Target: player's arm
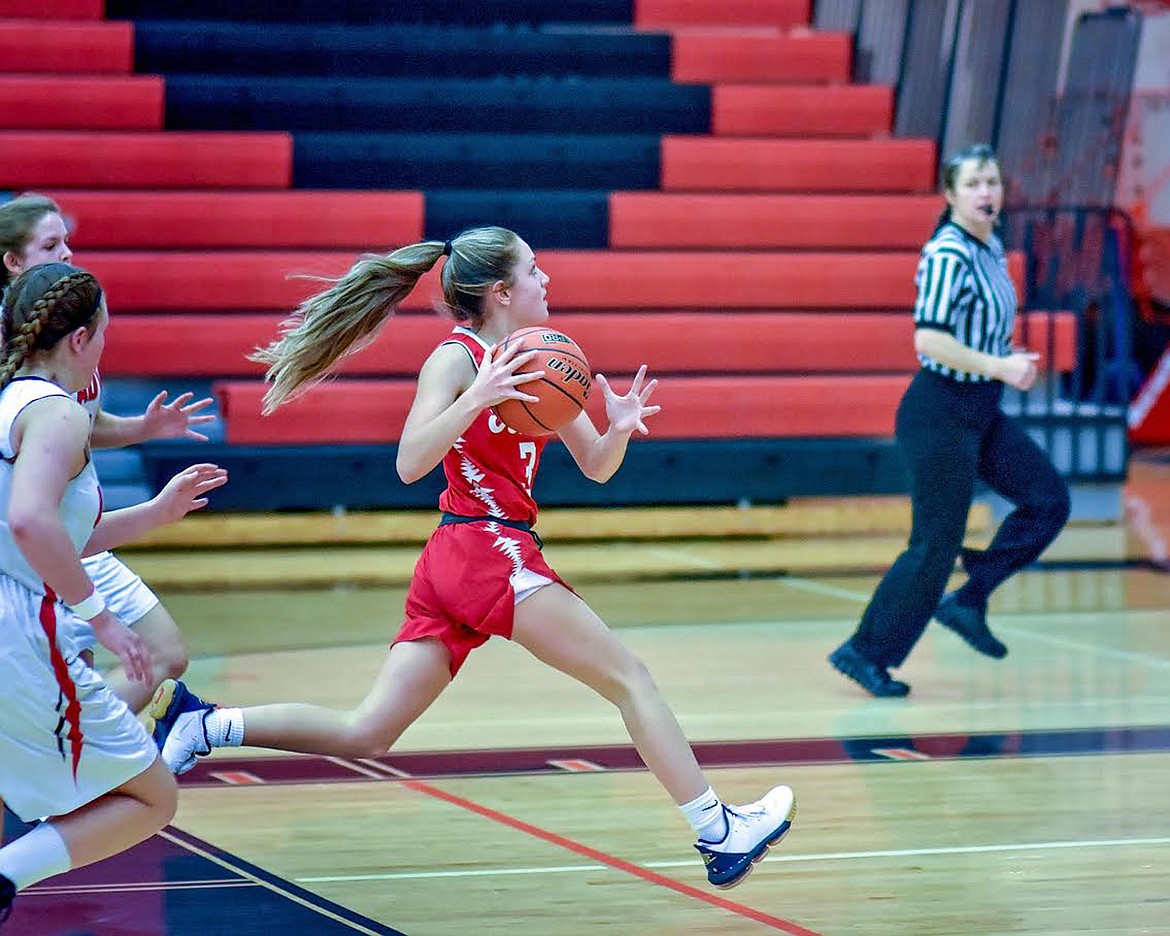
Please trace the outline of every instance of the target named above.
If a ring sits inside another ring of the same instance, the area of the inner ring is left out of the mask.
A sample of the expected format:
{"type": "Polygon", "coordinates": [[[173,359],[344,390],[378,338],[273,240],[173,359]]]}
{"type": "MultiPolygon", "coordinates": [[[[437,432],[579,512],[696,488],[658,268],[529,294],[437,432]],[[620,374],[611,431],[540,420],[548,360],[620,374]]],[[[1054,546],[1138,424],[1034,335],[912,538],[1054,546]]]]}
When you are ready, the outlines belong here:
{"type": "Polygon", "coordinates": [[[661,410],[660,406],[646,404],[657,384],[656,380],[645,381],[646,365],[641,365],[626,395],[619,396],[613,391],[604,375],[595,375],[594,380],[603,392],[609,424],[605,434],[598,433],[587,413],[583,410],[575,420],[559,432],[560,437],[585,476],[599,483],[604,483],[610,479],[623,462],[630,437],[636,431],[644,436],[650,432],[643,421],[661,410]]]}
{"type": "Polygon", "coordinates": [[[91,625],[99,642],[117,656],[129,678],[149,683],[153,678],[150,655],[142,639],[105,608],[75,551],[74,545],[60,518],[60,504],[69,481],[85,468],[91,419],[77,402],[63,397],[35,401],[19,416],[13,432],[19,448],[13,471],[8,520],[14,539],[31,566],[54,593],[69,606],[98,601],[98,607],[89,614],[75,608],[91,625]],[[26,418],[34,407],[38,408],[35,421],[26,418]]]}
{"type": "Polygon", "coordinates": [[[405,422],[399,443],[396,466],[400,479],[409,484],[425,476],[438,465],[460,436],[483,410],[505,399],[514,398],[536,402],[536,398],[523,392],[519,385],[543,376],[544,371],[516,374],[515,369],[534,358],[538,352],[517,353],[517,343],[494,358],[493,351],[487,351],[477,371],[466,349],[455,342],[439,346],[426,361],[420,371],[415,397],[405,422]]]}
{"type": "Polygon", "coordinates": [[[167,404],[167,391],[161,391],[151,402],[141,415],[130,417],[117,416],[101,409],[94,420],[90,443],[93,448],[120,448],[154,439],[179,438],[207,441],[207,436],[193,427],[214,421],[215,415],[200,413],[214,401],[209,397],[194,401],[194,393],[183,393],[167,404]]]}
{"type": "Polygon", "coordinates": [[[86,447],[90,429],[89,416],[80,405],[66,397],[51,397],[32,402],[18,418],[13,432],[19,447],[13,469],[8,521],[14,539],[30,565],[47,585],[66,603],[80,603],[93,589],[60,516],[60,505],[69,481],[85,468],[87,458],[86,447]]]}

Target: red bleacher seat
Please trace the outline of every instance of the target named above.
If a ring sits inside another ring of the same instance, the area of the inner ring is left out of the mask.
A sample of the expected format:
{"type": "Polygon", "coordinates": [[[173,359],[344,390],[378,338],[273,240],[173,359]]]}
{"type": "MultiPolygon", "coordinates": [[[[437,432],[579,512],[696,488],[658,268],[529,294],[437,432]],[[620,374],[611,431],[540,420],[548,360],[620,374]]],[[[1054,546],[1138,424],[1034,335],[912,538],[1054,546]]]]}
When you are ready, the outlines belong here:
{"type": "MultiPolygon", "coordinates": [[[[549,251],[539,253],[539,262],[550,277],[549,300],[554,310],[732,309],[746,310],[904,309],[913,305],[917,251],[887,252],[549,251]]],[[[261,251],[138,252],[140,251],[86,251],[85,263],[104,284],[113,309],[120,312],[183,310],[256,310],[291,309],[323,284],[303,276],[339,277],[357,260],[354,252],[261,251]]],[[[403,302],[403,310],[433,309],[441,294],[437,270],[430,271],[403,302]]],[[[1021,280],[1022,258],[1014,253],[1008,259],[1017,282],[1021,280]]]]}
{"type": "Polygon", "coordinates": [[[710,26],[757,26],[780,30],[809,24],[811,0],[634,0],[634,24],[641,29],[668,27],[710,26]]]}
{"type": "Polygon", "coordinates": [[[786,139],[667,136],[662,141],[662,187],[667,190],[686,191],[859,192],[925,193],[935,191],[933,141],[923,139],[855,140],[786,139]]]}
{"type": "Polygon", "coordinates": [[[33,18],[44,20],[100,20],[104,15],[104,0],[0,0],[0,18],[14,17],[33,18]]]}
{"type": "MultiPolygon", "coordinates": [[[[293,309],[307,296],[323,288],[322,282],[304,277],[335,277],[344,273],[357,258],[354,252],[256,250],[236,251],[85,251],[84,264],[102,281],[113,312],[181,310],[200,311],[293,309]]],[[[413,303],[425,303],[419,297],[413,303]]]]}
{"type": "Polygon", "coordinates": [[[286,188],[291,182],[292,142],[290,134],[277,132],[156,132],[122,133],[115,132],[15,131],[0,131],[0,187],[38,188],[57,187],[161,188],[178,189],[197,187],[234,188],[286,188]]]}
{"type": "Polygon", "coordinates": [[[889,132],[893,114],[893,93],[890,87],[876,85],[802,86],[721,84],[712,89],[712,133],[721,136],[755,136],[864,137],[889,132]]]}
{"type": "Polygon", "coordinates": [[[62,190],[47,192],[77,224],[71,241],[75,250],[98,248],[227,248],[260,246],[266,248],[350,248],[364,251],[387,250],[423,238],[424,195],[411,191],[286,191],[248,192],[214,191],[151,192],[62,190]]]}
{"type": "Polygon", "coordinates": [[[10,75],[0,74],[0,129],[147,130],[162,129],[164,112],[164,92],[162,78],[155,76],[116,76],[10,75]]]}
{"type": "Polygon", "coordinates": [[[846,33],[824,32],[776,35],[757,30],[730,31],[726,27],[711,30],[691,29],[674,33],[672,37],[672,80],[681,83],[763,82],[805,84],[826,83],[844,84],[849,81],[852,56],[852,37],[846,33]]]}
{"type": "MultiPolygon", "coordinates": [[[[109,337],[102,361],[102,372],[109,375],[218,377],[244,375],[263,376],[264,366],[247,360],[246,355],[276,338],[285,313],[258,314],[178,314],[112,315],[110,322],[109,337]]],[[[382,336],[362,352],[346,360],[340,370],[346,374],[415,377],[425,358],[451,329],[453,322],[434,313],[401,314],[387,327],[382,336]]]]}
{"type": "Polygon", "coordinates": [[[680,251],[646,251],[639,253],[551,251],[541,253],[540,262],[551,278],[548,295],[554,309],[773,309],[904,308],[913,301],[913,279],[917,253],[827,253],[680,251]]]}
{"type": "MultiPolygon", "coordinates": [[[[841,312],[720,312],[568,313],[555,316],[549,324],[570,334],[585,351],[595,372],[630,375],[644,362],[657,374],[736,374],[910,372],[917,366],[913,348],[913,323],[908,313],[841,312]]],[[[265,368],[245,358],[249,351],[276,338],[282,314],[113,315],[101,369],[109,376],[261,376],[265,368]]],[[[427,356],[449,331],[452,323],[441,316],[426,314],[400,314],[373,344],[344,362],[338,371],[351,376],[413,377],[427,356]]],[[[1054,359],[1041,365],[1065,373],[1076,366],[1077,322],[1071,313],[1032,313],[1022,314],[1016,339],[1048,357],[1050,347],[1054,359]]]]}
{"type": "MultiPolygon", "coordinates": [[[[653,399],[664,408],[651,422],[653,439],[861,436],[887,436],[892,433],[895,408],[910,379],[908,375],[825,376],[803,375],[760,377],[672,377],[661,381],[653,399]]],[[[264,385],[254,380],[218,382],[214,387],[224,413],[228,442],[235,444],[316,444],[320,443],[383,444],[397,442],[415,390],[412,379],[342,380],[323,383],[266,418],[260,415],[264,385]]],[[[596,421],[602,420],[604,404],[599,393],[590,400],[590,411],[596,421]]],[[[627,381],[615,377],[619,391],[627,381]]]]}
{"type": "Polygon", "coordinates": [[[691,194],[652,192],[617,192],[610,196],[610,245],[615,248],[662,247],[909,250],[918,249],[932,230],[940,211],[941,199],[935,195],[890,195],[691,194]]]}
{"type": "MultiPolygon", "coordinates": [[[[538,262],[550,276],[549,301],[555,310],[704,309],[757,309],[908,308],[914,300],[913,281],[918,252],[793,253],[789,252],[655,251],[638,252],[541,250],[538,262]]],[[[121,312],[181,310],[258,310],[291,309],[322,284],[292,277],[296,274],[336,276],[345,272],[357,258],[353,252],[257,251],[156,252],[87,251],[84,262],[105,284],[113,309],[121,312]]],[[[430,272],[402,305],[409,310],[432,308],[440,293],[435,270],[430,272]]]]}
{"type": "MultiPolygon", "coordinates": [[[[44,20],[30,19],[8,20],[0,19],[0,73],[126,74],[133,69],[133,25],[128,22],[54,22],[48,25],[44,20]]],[[[28,12],[20,12],[19,16],[30,16],[28,12]]]]}
{"type": "Polygon", "coordinates": [[[231,444],[381,444],[397,441],[414,393],[414,381],[405,379],[395,380],[355,380],[325,382],[287,404],[270,416],[261,416],[261,409],[265,386],[258,381],[219,381],[214,388],[224,420],[227,441],[231,444]]]}

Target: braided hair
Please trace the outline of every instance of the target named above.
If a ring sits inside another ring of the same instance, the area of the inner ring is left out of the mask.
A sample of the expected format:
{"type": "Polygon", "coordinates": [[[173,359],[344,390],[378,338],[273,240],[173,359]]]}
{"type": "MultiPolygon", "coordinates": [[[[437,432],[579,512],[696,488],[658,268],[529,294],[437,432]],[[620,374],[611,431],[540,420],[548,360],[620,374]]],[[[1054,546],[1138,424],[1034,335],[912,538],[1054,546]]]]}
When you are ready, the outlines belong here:
{"type": "Polygon", "coordinates": [[[3,319],[4,344],[0,357],[0,389],[8,385],[30,356],[36,352],[51,351],[62,339],[79,328],[92,329],[101,308],[103,295],[97,280],[91,273],[64,263],[49,263],[32,267],[16,278],[4,294],[3,319]]]}

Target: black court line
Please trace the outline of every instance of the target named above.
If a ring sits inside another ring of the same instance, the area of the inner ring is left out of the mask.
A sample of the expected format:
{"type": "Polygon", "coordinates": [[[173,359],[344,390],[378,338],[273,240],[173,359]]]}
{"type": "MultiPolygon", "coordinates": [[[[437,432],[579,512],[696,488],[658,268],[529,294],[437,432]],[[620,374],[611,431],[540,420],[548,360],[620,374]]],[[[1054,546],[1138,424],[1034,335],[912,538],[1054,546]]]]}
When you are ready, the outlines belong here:
{"type": "MultiPolygon", "coordinates": [[[[780,767],[788,765],[968,758],[1011,758],[1170,752],[1170,726],[1131,727],[965,734],[933,734],[836,738],[782,739],[692,743],[696,755],[703,768],[780,767]]],[[[573,772],[644,770],[644,765],[632,745],[481,749],[392,753],[368,760],[385,768],[385,772],[366,770],[342,760],[313,756],[215,758],[201,761],[179,780],[183,786],[249,786],[269,784],[394,781],[396,773],[416,779],[517,774],[554,774],[573,772]]]]}
{"type": "MultiPolygon", "coordinates": [[[[204,936],[268,936],[279,933],[301,936],[402,936],[406,934],[332,902],[180,830],[168,827],[162,833],[111,859],[43,882],[19,894],[10,920],[4,925],[3,936],[171,936],[178,933],[204,936]]],[[[4,818],[5,842],[22,833],[27,827],[6,810],[4,818]]]]}

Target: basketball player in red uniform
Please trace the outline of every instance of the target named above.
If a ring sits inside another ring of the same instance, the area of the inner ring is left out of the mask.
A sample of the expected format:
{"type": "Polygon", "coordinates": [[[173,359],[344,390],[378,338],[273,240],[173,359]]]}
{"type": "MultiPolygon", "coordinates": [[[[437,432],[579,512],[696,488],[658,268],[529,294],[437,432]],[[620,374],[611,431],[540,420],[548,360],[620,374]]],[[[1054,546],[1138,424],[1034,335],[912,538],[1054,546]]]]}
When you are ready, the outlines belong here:
{"type": "MultiPolygon", "coordinates": [[[[155,739],[172,771],[184,772],[213,747],[239,744],[346,757],[382,755],[450,683],[471,651],[496,635],[516,641],[542,661],[583,682],[617,706],[640,756],[694,827],[711,884],[733,887],[789,828],[795,810],[792,790],[778,785],[757,802],[741,807],[725,806],[707,783],[675,718],[645,667],[544,560],[534,528],[538,510],[531,491],[545,439],[512,432],[491,409],[508,398],[539,402],[523,386],[544,372],[517,373],[537,352],[494,351],[498,341],[516,329],[545,321],[547,279],[529,246],[513,232],[491,226],[466,231],[450,242],[419,242],[384,256],[363,256],[340,281],[302,303],[277,340],[254,356],[269,365],[266,410],[271,411],[324,376],[337,360],[373,337],[425,272],[446,256],[441,273],[444,301],[457,326],[421,367],[416,394],[400,438],[396,467],[404,483],[417,482],[441,462],[448,484],[439,501],[444,516],[418,561],[406,600],[405,621],[367,698],[349,713],[296,703],[237,708],[210,706],[176,680],[165,681],[150,708],[156,722],[155,739]]],[[[618,395],[600,374],[595,379],[604,396],[609,426],[600,434],[584,412],[558,434],[587,478],[604,483],[618,470],[633,432],[648,433],[645,420],[660,410],[647,402],[656,384],[641,367],[626,395],[618,395]]]]}

